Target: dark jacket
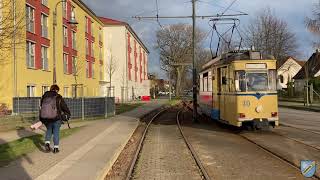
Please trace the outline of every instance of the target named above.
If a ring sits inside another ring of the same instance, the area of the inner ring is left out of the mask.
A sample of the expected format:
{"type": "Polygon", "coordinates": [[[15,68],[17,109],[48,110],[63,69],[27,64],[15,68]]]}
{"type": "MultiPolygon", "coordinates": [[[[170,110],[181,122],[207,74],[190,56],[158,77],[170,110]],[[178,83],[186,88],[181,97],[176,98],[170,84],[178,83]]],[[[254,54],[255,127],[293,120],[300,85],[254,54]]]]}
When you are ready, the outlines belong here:
{"type": "Polygon", "coordinates": [[[68,116],[68,119],[71,115],[71,113],[69,109],[62,96],[56,92],[54,91],[47,91],[42,97],[41,99],[40,106],[42,106],[43,100],[44,98],[51,97],[58,97],[56,98],[57,108],[58,116],[57,118],[52,120],[53,119],[44,119],[40,117],[40,121],[42,121],[44,123],[49,122],[47,121],[53,122],[58,120],[62,120],[62,113],[68,116]]]}

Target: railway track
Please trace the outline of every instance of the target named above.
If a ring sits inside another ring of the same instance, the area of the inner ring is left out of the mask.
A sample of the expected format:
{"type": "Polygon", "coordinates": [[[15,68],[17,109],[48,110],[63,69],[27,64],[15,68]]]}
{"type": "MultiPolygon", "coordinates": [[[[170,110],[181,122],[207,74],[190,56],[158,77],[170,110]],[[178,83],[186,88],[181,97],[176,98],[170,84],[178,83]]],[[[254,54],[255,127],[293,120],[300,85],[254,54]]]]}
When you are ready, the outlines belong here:
{"type": "MultiPolygon", "coordinates": [[[[145,128],[144,132],[140,141],[133,160],[129,169],[126,179],[128,180],[132,179],[134,174],[133,174],[139,158],[139,156],[142,150],[143,145],[144,147],[144,142],[148,133],[149,130],[152,125],[153,122],[163,114],[168,111],[169,108],[168,108],[159,112],[154,116],[152,118],[148,123],[146,128],[145,128]]],[[[191,145],[186,138],[183,133],[183,131],[180,125],[180,114],[182,111],[183,110],[179,110],[176,115],[176,123],[178,127],[180,134],[185,144],[192,156],[192,157],[196,163],[197,166],[200,172],[201,179],[210,180],[210,178],[204,167],[201,162],[196,153],[193,149],[191,145]]]]}
{"type": "MultiPolygon", "coordinates": [[[[242,130],[239,129],[235,134],[239,136],[245,140],[251,143],[257,147],[271,156],[281,161],[299,171],[300,171],[300,167],[293,162],[287,159],[279,154],[260,144],[254,140],[248,137],[241,133],[242,130]]],[[[272,134],[276,136],[281,136],[279,137],[285,138],[303,145],[308,147],[312,149],[320,152],[320,148],[316,146],[311,145],[295,138],[292,138],[274,131],[271,130],[267,132],[269,132],[272,134]]],[[[311,130],[304,129],[288,125],[285,125],[286,127],[293,128],[298,130],[307,132],[319,136],[320,134],[311,130]]],[[[188,110],[193,111],[192,106],[190,106],[190,103],[186,102],[184,102],[184,104],[187,108],[188,110]]],[[[320,178],[319,176],[315,174],[311,179],[315,179],[320,180],[320,178]]]]}
{"type": "MultiPolygon", "coordinates": [[[[272,131],[272,133],[276,134],[277,135],[291,140],[304,145],[316,150],[320,152],[320,148],[316,146],[311,145],[304,142],[295,138],[292,138],[285,135],[281,134],[277,132],[272,131]]],[[[296,128],[294,129],[302,130],[304,129],[296,128]]],[[[320,135],[319,133],[313,133],[319,135],[320,135]]],[[[289,127],[291,126],[286,126],[289,127]]],[[[306,131],[309,132],[311,131],[306,131]]]]}
{"type": "MultiPolygon", "coordinates": [[[[247,141],[255,145],[260,149],[264,151],[275,158],[280,160],[281,161],[294,168],[298,170],[299,171],[300,171],[300,167],[298,166],[292,162],[284,158],[280,155],[259,144],[253,140],[241,134],[237,134],[241,137],[247,141]]],[[[315,175],[311,178],[314,179],[320,180],[320,177],[316,175],[315,175]]]]}

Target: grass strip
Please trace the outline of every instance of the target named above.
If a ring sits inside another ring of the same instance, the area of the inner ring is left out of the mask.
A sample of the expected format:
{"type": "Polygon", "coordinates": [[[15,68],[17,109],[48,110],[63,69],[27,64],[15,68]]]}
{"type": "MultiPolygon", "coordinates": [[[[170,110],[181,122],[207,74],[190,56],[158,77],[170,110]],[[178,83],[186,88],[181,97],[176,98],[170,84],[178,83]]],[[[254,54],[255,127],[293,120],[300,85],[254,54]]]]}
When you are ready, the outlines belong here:
{"type": "Polygon", "coordinates": [[[130,104],[117,104],[116,107],[116,115],[121,114],[125,112],[131,111],[132,110],[143,105],[143,103],[134,103],[130,104]]]}
{"type": "MultiPolygon", "coordinates": [[[[36,149],[43,150],[44,141],[43,137],[44,136],[40,134],[32,136],[23,138],[4,144],[0,145],[0,167],[6,166],[8,163],[19,158],[20,157],[24,156],[29,153],[33,152],[36,149]]],[[[60,131],[60,139],[67,137],[79,130],[82,127],[77,127],[69,129],[64,129],[60,131]]]]}

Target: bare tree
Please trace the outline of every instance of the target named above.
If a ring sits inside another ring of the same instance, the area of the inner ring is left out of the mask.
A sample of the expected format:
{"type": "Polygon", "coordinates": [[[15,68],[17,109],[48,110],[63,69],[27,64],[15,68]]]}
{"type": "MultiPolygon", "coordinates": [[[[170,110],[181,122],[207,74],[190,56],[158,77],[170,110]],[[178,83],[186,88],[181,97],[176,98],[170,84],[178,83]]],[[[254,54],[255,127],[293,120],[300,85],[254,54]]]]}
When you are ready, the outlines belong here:
{"type": "MultiPolygon", "coordinates": [[[[166,70],[170,67],[174,72],[172,73],[175,77],[175,88],[176,96],[180,97],[181,91],[181,87],[182,79],[186,73],[187,67],[183,66],[176,65],[180,63],[192,62],[192,26],[185,24],[175,24],[173,25],[169,25],[161,29],[157,33],[157,44],[156,48],[160,50],[160,57],[161,69],[166,70]]],[[[200,47],[203,40],[205,36],[205,33],[199,29],[196,29],[196,39],[195,46],[200,47]]]]}
{"type": "Polygon", "coordinates": [[[82,72],[84,68],[85,64],[85,61],[81,60],[75,58],[72,63],[73,64],[72,75],[73,75],[75,84],[73,85],[74,89],[74,98],[77,98],[78,96],[78,94],[77,94],[79,86],[83,85],[81,84],[79,84],[79,78],[78,78],[82,72]]]}
{"type": "MultiPolygon", "coordinates": [[[[106,70],[105,68],[107,75],[108,73],[109,79],[109,89],[108,93],[112,93],[109,91],[111,91],[112,85],[112,78],[114,74],[117,69],[117,65],[116,58],[112,55],[112,51],[109,52],[111,52],[110,54],[110,58],[108,62],[107,61],[106,70]]],[[[124,79],[124,73],[123,73],[122,77],[123,76],[122,80],[123,79],[124,79]]],[[[122,82],[124,85],[124,81],[122,82]]]]}
{"type": "Polygon", "coordinates": [[[112,87],[112,79],[113,75],[117,69],[117,63],[115,57],[111,54],[109,63],[107,64],[106,69],[107,73],[109,77],[109,87],[112,87]]]}
{"type": "Polygon", "coordinates": [[[25,33],[24,29],[26,24],[25,15],[21,8],[25,8],[25,6],[21,6],[21,3],[17,3],[17,1],[9,0],[5,1],[0,1],[0,63],[9,63],[7,59],[8,55],[8,51],[9,53],[14,47],[25,43],[24,38],[24,33],[25,33]]]}
{"type": "MultiPolygon", "coordinates": [[[[320,1],[318,1],[315,5],[314,3],[313,17],[306,17],[305,19],[305,23],[308,30],[315,35],[319,37],[320,37],[320,1]]],[[[312,42],[314,47],[316,48],[320,48],[320,41],[319,39],[312,42]]]]}
{"type": "Polygon", "coordinates": [[[257,50],[261,50],[265,54],[273,55],[276,59],[280,59],[281,57],[292,56],[297,55],[297,47],[298,49],[297,41],[295,35],[289,28],[286,22],[278,18],[273,14],[269,8],[266,8],[261,11],[261,13],[257,14],[256,18],[252,20],[246,28],[247,35],[245,41],[246,44],[249,48],[252,44],[257,50]]]}

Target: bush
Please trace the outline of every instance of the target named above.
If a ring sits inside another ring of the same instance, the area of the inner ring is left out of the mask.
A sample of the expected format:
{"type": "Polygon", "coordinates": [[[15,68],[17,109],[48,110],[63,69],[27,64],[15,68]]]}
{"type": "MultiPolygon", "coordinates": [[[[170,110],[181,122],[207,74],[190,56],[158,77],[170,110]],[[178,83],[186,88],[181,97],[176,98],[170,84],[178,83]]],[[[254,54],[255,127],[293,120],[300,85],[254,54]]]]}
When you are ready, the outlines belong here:
{"type": "Polygon", "coordinates": [[[318,78],[315,78],[309,81],[309,83],[312,83],[313,85],[314,90],[318,92],[320,92],[320,77],[316,77],[318,78]]]}
{"type": "Polygon", "coordinates": [[[0,104],[0,117],[7,116],[5,115],[10,115],[11,114],[11,110],[9,110],[7,106],[4,104],[0,104]]]}

